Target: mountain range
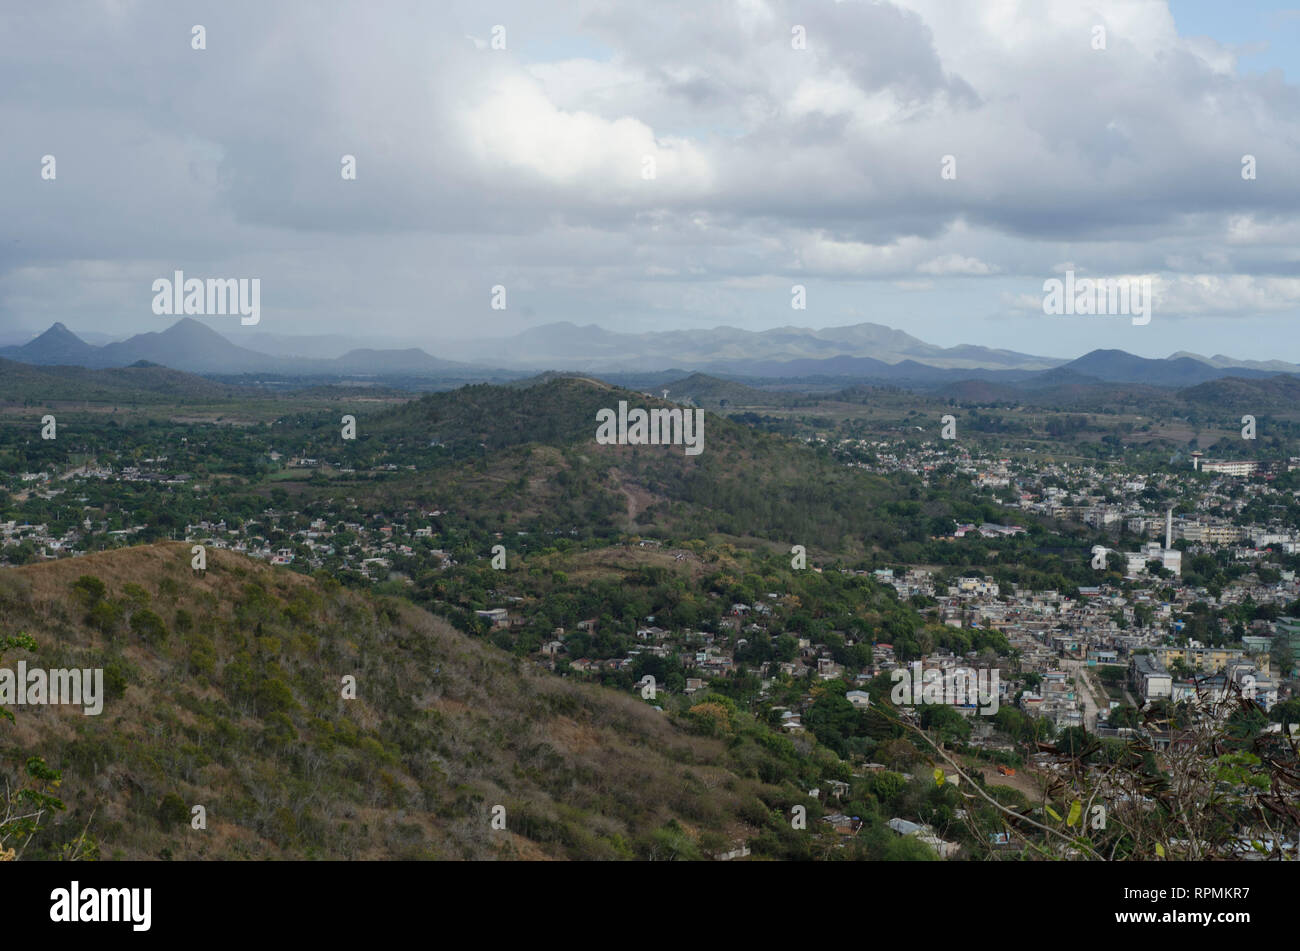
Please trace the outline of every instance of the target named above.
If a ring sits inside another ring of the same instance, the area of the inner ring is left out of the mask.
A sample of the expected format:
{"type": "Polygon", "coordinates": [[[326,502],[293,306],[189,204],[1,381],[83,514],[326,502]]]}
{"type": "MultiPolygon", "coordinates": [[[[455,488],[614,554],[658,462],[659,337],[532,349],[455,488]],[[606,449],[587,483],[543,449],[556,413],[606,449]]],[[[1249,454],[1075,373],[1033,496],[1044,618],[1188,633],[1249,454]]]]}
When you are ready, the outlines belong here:
{"type": "Polygon", "coordinates": [[[392,349],[354,348],[334,358],[322,355],[348,342],[343,337],[307,337],[296,355],[291,337],[266,338],[272,353],[238,345],[200,321],[186,317],[166,329],[96,347],[58,322],[28,343],[0,348],[0,359],[35,365],[70,365],[94,369],[121,368],[145,362],[191,373],[220,376],[271,374],[287,377],[391,377],[477,380],[504,379],[525,375],[525,368],[608,374],[652,374],[697,372],[752,381],[802,380],[887,383],[918,388],[941,387],[972,380],[1021,388],[1099,383],[1186,387],[1225,378],[1256,379],[1283,373],[1300,373],[1300,366],[1279,361],[1240,361],[1221,355],[1208,358],[1181,352],[1164,359],[1143,358],[1118,350],[1097,350],[1071,361],[969,345],[940,348],[892,328],[870,323],[818,330],[788,327],[756,332],[730,328],[626,334],[559,322],[525,331],[512,338],[460,345],[455,360],[416,348],[392,349]]]}
{"type": "Polygon", "coordinates": [[[197,320],[185,317],[165,330],[136,335],[126,340],[97,347],[87,343],[59,322],[25,345],[0,348],[0,358],[37,365],[74,365],[95,369],[127,366],[145,361],[192,373],[226,375],[269,373],[289,375],[450,375],[473,370],[478,377],[483,369],[434,357],[419,349],[390,350],[354,349],[336,358],[296,357],[265,353],[239,346],[197,320]]]}
{"type": "Polygon", "coordinates": [[[462,345],[461,358],[500,365],[544,369],[562,365],[577,370],[602,370],[607,372],[654,371],[681,365],[709,372],[746,372],[746,367],[766,361],[813,361],[851,357],[869,358],[888,364],[914,358],[937,368],[991,368],[1046,369],[1064,361],[1056,359],[976,346],[937,347],[899,330],[872,323],[817,329],[787,326],[758,332],[723,326],[711,329],[660,331],[632,334],[609,331],[595,325],[579,326],[566,321],[529,329],[508,340],[462,345]]]}

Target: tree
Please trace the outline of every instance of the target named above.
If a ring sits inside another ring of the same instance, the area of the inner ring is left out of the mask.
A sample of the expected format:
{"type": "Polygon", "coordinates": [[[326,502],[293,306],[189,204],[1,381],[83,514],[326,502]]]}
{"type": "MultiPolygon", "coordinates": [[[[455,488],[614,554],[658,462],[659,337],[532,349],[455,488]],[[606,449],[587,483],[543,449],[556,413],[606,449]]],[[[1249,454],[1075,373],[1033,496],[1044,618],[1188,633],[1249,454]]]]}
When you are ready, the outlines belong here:
{"type": "Polygon", "coordinates": [[[1271,659],[1277,667],[1280,672],[1289,673],[1295,668],[1296,663],[1289,642],[1282,637],[1275,637],[1271,646],[1271,659]]]}
{"type": "Polygon", "coordinates": [[[110,635],[116,632],[121,622],[123,615],[123,609],[112,601],[97,601],[90,610],[85,620],[88,625],[106,635],[110,635]]]}
{"type": "Polygon", "coordinates": [[[776,659],[785,662],[791,662],[795,657],[798,650],[798,642],[795,638],[788,634],[783,634],[777,638],[773,647],[773,653],[776,659]]]}
{"type": "Polygon", "coordinates": [[[971,727],[967,719],[950,706],[938,704],[930,704],[923,707],[921,715],[922,728],[931,730],[946,741],[963,740],[970,739],[971,727]]]}
{"type": "Polygon", "coordinates": [[[880,856],[881,861],[939,861],[939,856],[932,847],[912,836],[898,836],[886,844],[880,856]]]}
{"type": "Polygon", "coordinates": [[[1089,735],[1085,729],[1078,727],[1067,727],[1058,734],[1055,742],[1057,751],[1065,755],[1085,758],[1098,745],[1095,737],[1089,735]]]}
{"type": "Polygon", "coordinates": [[[1274,705],[1269,712],[1269,719],[1273,722],[1283,723],[1285,729],[1285,724],[1300,724],[1300,698],[1296,698],[1274,705]]]}
{"type": "Polygon", "coordinates": [[[190,811],[182,797],[175,792],[165,794],[158,807],[158,816],[160,823],[165,829],[182,824],[189,819],[190,811]]]}
{"type": "Polygon", "coordinates": [[[846,752],[846,740],[858,735],[861,724],[859,711],[840,691],[833,692],[828,691],[815,701],[807,716],[807,725],[819,741],[842,755],[846,752]]]}
{"type": "MultiPolygon", "coordinates": [[[[27,847],[40,829],[42,820],[48,813],[63,811],[66,806],[54,793],[62,781],[61,773],[50,768],[41,756],[26,757],[22,771],[25,775],[16,786],[5,776],[3,792],[0,796],[0,861],[20,860],[27,847]]],[[[35,640],[24,632],[8,636],[0,636],[0,658],[10,647],[34,652],[37,647],[35,640]]],[[[78,841],[61,846],[62,855],[70,860],[80,858],[87,849],[86,831],[84,829],[78,841]]],[[[10,711],[0,707],[0,719],[15,722],[15,715],[10,711]]]]}
{"type": "Polygon", "coordinates": [[[1121,727],[1136,728],[1140,723],[1141,716],[1139,710],[1134,707],[1125,705],[1110,710],[1109,721],[1111,726],[1117,728],[1121,727]]]}
{"type": "Polygon", "coordinates": [[[161,617],[151,609],[145,608],[134,613],[131,618],[130,625],[133,632],[147,643],[157,645],[166,639],[168,635],[165,623],[161,617]]]}
{"type": "Polygon", "coordinates": [[[6,778],[4,794],[0,801],[0,861],[19,859],[40,827],[41,821],[47,812],[65,810],[65,805],[51,791],[57,788],[61,781],[61,773],[49,768],[41,757],[28,757],[25,764],[26,782],[15,790],[6,778]]]}
{"type": "Polygon", "coordinates": [[[898,773],[884,770],[876,770],[870,776],[867,782],[868,791],[883,805],[892,806],[902,794],[906,786],[906,781],[902,775],[898,773]]]}
{"type": "Polygon", "coordinates": [[[105,583],[98,577],[91,575],[81,575],[72,587],[74,594],[82,603],[85,608],[90,609],[105,597],[107,590],[105,583]]]}
{"type": "Polygon", "coordinates": [[[887,742],[880,747],[877,754],[885,765],[892,769],[906,770],[913,764],[922,758],[919,750],[905,738],[898,738],[887,742]]]}

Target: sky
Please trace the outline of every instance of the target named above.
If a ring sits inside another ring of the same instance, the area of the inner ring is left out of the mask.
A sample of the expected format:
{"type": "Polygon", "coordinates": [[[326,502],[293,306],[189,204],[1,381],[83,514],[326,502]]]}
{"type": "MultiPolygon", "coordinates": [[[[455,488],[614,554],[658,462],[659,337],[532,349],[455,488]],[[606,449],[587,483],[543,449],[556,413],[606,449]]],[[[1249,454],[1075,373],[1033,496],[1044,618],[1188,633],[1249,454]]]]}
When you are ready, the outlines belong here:
{"type": "Polygon", "coordinates": [[[260,279],[260,323],[211,316],[206,322],[251,348],[260,334],[340,334],[379,345],[504,337],[557,320],[627,332],[882,323],[938,345],[979,344],[1068,359],[1102,346],[1158,357],[1178,351],[1300,361],[1300,3],[1100,0],[658,0],[650,5],[591,0],[496,2],[149,2],[5,4],[0,22],[0,342],[15,342],[61,320],[75,331],[117,335],[164,329],[174,318],[153,313],[153,282],[181,269],[187,277],[260,279]],[[1044,314],[1044,283],[1072,269],[1078,277],[1151,279],[1153,319],[1044,314]],[[355,178],[343,177],[344,156],[355,157],[355,178]]]}

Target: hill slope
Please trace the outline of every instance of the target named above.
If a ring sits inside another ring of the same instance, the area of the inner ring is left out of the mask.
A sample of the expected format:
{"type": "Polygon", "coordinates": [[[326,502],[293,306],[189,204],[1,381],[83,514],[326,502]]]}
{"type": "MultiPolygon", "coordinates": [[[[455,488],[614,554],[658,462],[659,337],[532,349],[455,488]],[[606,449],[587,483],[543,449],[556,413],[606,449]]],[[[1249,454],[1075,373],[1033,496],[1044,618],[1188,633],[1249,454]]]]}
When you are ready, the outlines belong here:
{"type": "Polygon", "coordinates": [[[1224,369],[1215,367],[1187,357],[1160,359],[1143,358],[1118,350],[1094,350],[1060,368],[1109,382],[1134,383],[1162,386],[1191,386],[1221,377],[1232,376],[1247,378],[1267,376],[1268,372],[1243,368],[1224,369]]]}
{"type": "MultiPolygon", "coordinates": [[[[0,720],[0,773],[36,754],[64,773],[60,793],[69,809],[48,827],[27,857],[41,857],[89,824],[104,857],[541,858],[697,857],[705,850],[732,848],[769,815],[759,797],[782,792],[736,772],[736,757],[720,741],[688,734],[639,698],[563,680],[533,669],[402,601],[374,599],[221,551],[209,551],[209,572],[196,578],[186,545],[162,544],[0,572],[5,634],[24,629],[40,644],[36,655],[9,651],[5,666],[104,667],[108,696],[101,716],[84,716],[80,708],[17,706],[13,725],[0,720]],[[206,807],[207,831],[189,828],[191,805],[206,807]],[[106,587],[102,597],[76,584],[81,575],[95,575],[106,587]],[[356,700],[341,698],[342,677],[356,677],[356,700]],[[495,805],[505,806],[506,831],[490,828],[495,805]]],[[[746,743],[751,770],[768,754],[746,743]]]]}
{"type": "Polygon", "coordinates": [[[89,369],[79,366],[45,366],[0,359],[0,390],[7,398],[30,402],[58,402],[65,401],[81,403],[114,402],[125,404],[142,403],[164,403],[180,401],[235,398],[248,393],[237,387],[219,384],[198,376],[156,365],[140,365],[107,369],[89,369]]]}
{"type": "MultiPolygon", "coordinates": [[[[684,532],[696,538],[715,533],[753,536],[832,549],[859,549],[872,538],[900,537],[917,529],[913,523],[894,518],[889,506],[906,492],[887,480],[836,463],[826,452],[706,412],[703,453],[689,457],[680,445],[600,445],[595,442],[596,412],[626,400],[630,407],[669,407],[674,404],[589,379],[553,378],[527,388],[479,385],[427,396],[364,422],[355,448],[359,455],[382,450],[404,459],[438,441],[450,457],[433,471],[395,480],[390,487],[391,500],[409,504],[449,504],[503,530],[684,532]]],[[[325,439],[333,439],[335,430],[322,430],[325,439]]]]}
{"type": "Polygon", "coordinates": [[[0,357],[33,364],[50,365],[88,365],[99,349],[83,341],[59,321],[34,339],[23,345],[0,348],[0,357]]]}
{"type": "Polygon", "coordinates": [[[1237,409],[1247,412],[1294,410],[1300,403],[1300,377],[1293,375],[1280,375],[1265,379],[1240,379],[1235,375],[1231,377],[1207,382],[1182,390],[1179,395],[1186,401],[1200,406],[1227,409],[1237,409]]]}

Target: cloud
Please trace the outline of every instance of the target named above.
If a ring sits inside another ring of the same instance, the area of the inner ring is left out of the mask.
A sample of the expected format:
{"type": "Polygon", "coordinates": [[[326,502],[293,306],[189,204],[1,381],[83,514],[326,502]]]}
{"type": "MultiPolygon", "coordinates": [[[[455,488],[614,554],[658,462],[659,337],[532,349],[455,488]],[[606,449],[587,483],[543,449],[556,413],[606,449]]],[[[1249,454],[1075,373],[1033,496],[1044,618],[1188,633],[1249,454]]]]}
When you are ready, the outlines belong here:
{"type": "MultiPolygon", "coordinates": [[[[1205,274],[1175,275],[1078,273],[1076,277],[1120,279],[1130,281],[1151,280],[1155,315],[1168,318],[1211,317],[1254,317],[1300,310],[1300,278],[1283,278],[1205,274]]],[[[1008,309],[1027,314],[1042,314],[1044,293],[1037,289],[1008,296],[1004,301],[1008,309]]]]}
{"type": "Polygon", "coordinates": [[[957,254],[948,254],[926,262],[916,269],[921,273],[939,276],[946,275],[957,275],[980,276],[996,273],[997,269],[984,262],[972,257],[968,257],[957,254]]]}
{"type": "Polygon", "coordinates": [[[92,3],[0,15],[0,119],[9,147],[0,154],[0,212],[15,237],[0,249],[0,322],[34,327],[81,312],[124,328],[145,321],[133,283],[172,269],[261,276],[281,329],[345,329],[378,312],[385,326],[411,333],[444,332],[483,310],[488,287],[504,281],[519,289],[531,309],[489,314],[505,330],[548,319],[620,320],[647,328],[701,306],[753,322],[776,319],[747,295],[787,292],[792,280],[839,282],[838,319],[869,319],[874,293],[981,294],[991,313],[1019,281],[1035,286],[1063,260],[1098,273],[1158,273],[1185,313],[1225,318],[1294,307],[1300,189],[1300,91],[1276,75],[1239,76],[1235,49],[1210,37],[1182,37],[1166,3],[1155,0],[958,4],[937,0],[806,5],[789,0],[667,0],[651,5],[582,0],[557,6],[507,0],[485,15],[478,4],[384,0],[362,7],[235,0],[190,15],[158,3],[92,3]],[[208,28],[208,50],[192,51],[188,26],[197,19],[208,28]],[[58,155],[58,181],[39,179],[39,158],[58,155]],[[493,50],[487,39],[496,23],[507,27],[507,50],[493,50]],[[339,177],[342,155],[356,156],[357,180],[339,177]],[[1241,156],[1256,156],[1258,178],[1242,179],[1241,156]],[[940,176],[943,156],[956,156],[956,179],[940,176]],[[1106,49],[1092,48],[1095,25],[1106,27],[1106,49]],[[86,282],[97,267],[122,278],[86,282]],[[792,45],[794,26],[803,27],[807,47],[792,45]]]}

